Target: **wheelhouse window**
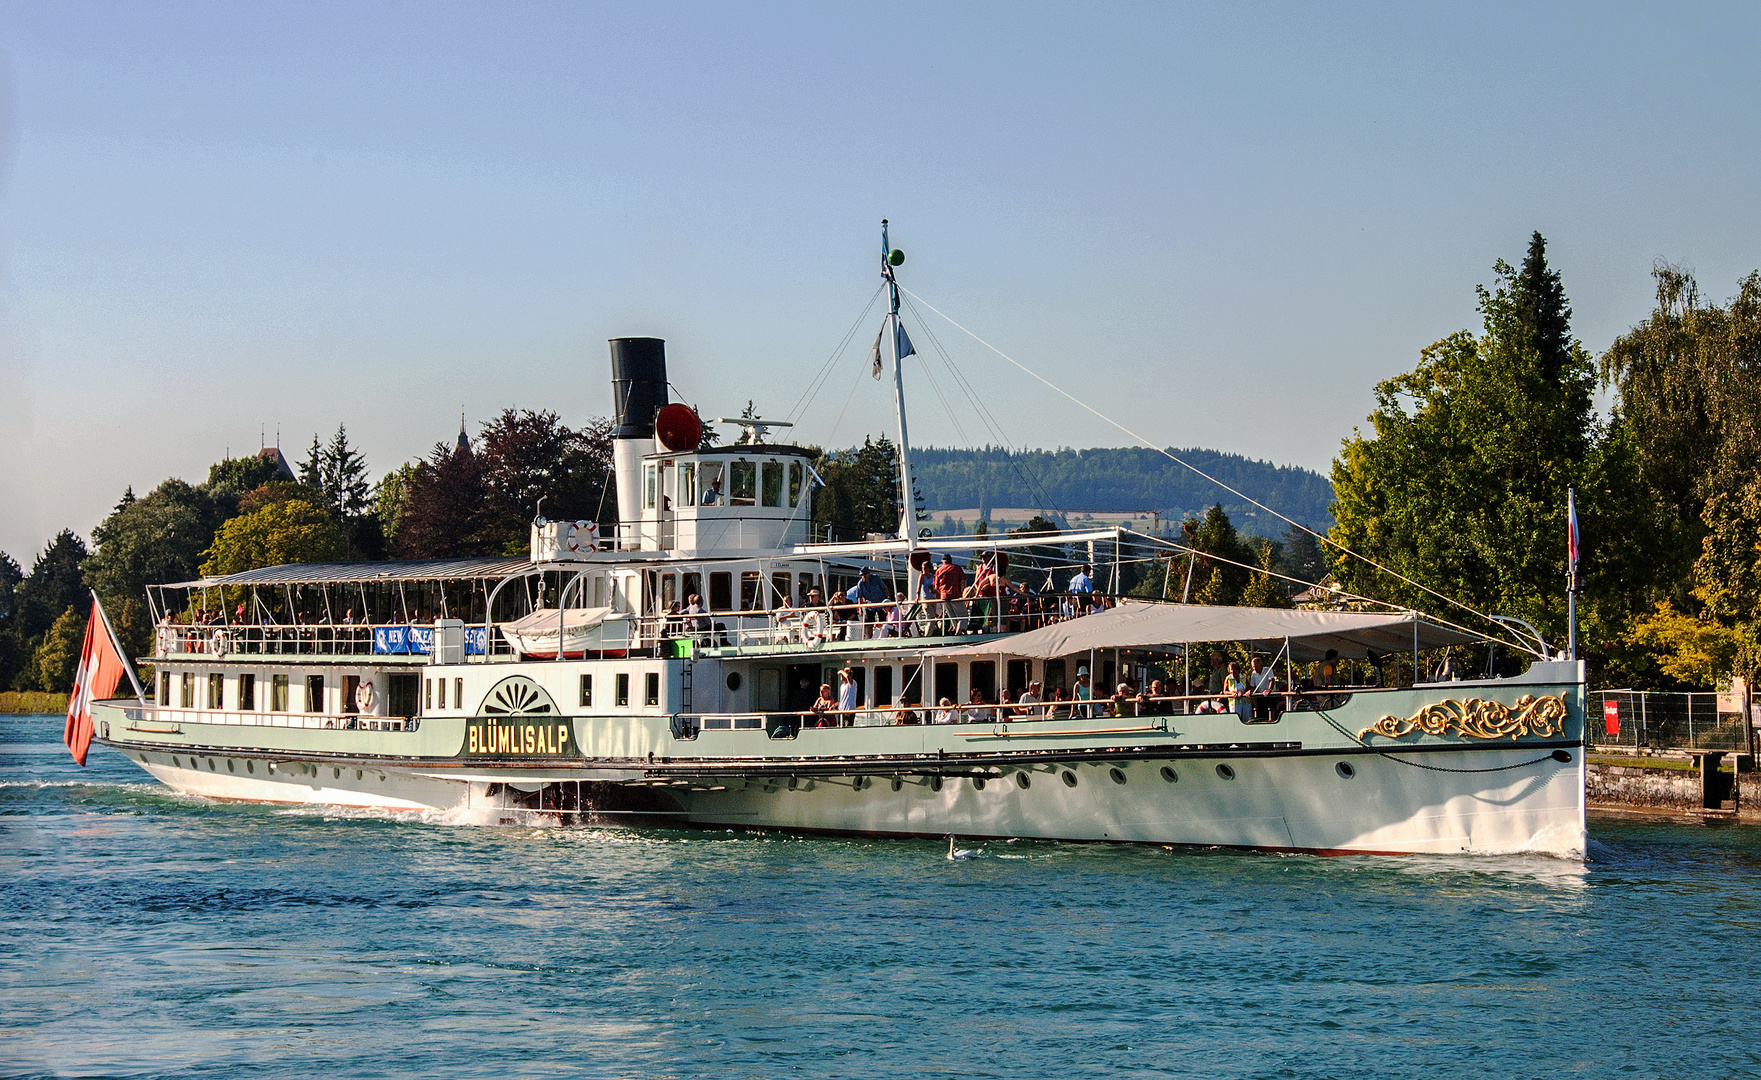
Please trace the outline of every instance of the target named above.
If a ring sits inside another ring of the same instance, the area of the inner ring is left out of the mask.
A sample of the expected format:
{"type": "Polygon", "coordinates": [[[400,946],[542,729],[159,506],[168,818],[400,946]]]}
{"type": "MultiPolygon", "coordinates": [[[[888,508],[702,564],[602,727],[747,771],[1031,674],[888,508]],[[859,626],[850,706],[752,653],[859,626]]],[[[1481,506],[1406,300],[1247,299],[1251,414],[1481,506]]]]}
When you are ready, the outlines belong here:
{"type": "Polygon", "coordinates": [[[730,504],[738,506],[752,506],[756,504],[757,472],[757,463],[746,461],[734,461],[730,467],[730,504]]]}
{"type": "Polygon", "coordinates": [[[781,462],[767,461],[762,464],[761,475],[761,502],[764,507],[778,507],[782,504],[783,484],[783,466],[781,462]]]}
{"type": "Polygon", "coordinates": [[[324,675],[308,675],[306,679],[306,703],[305,712],[310,713],[322,713],[324,709],[324,675]]]}
{"type": "Polygon", "coordinates": [[[799,462],[791,462],[788,467],[788,505],[793,508],[799,505],[803,489],[804,471],[803,464],[799,462]]]}
{"type": "Polygon", "coordinates": [[[710,573],[709,608],[714,611],[728,611],[733,609],[732,598],[732,573],[723,571],[710,573]]]}
{"type": "Polygon", "coordinates": [[[645,509],[653,509],[657,506],[658,470],[655,464],[649,464],[644,467],[644,500],[643,505],[645,509]]]}
{"type": "Polygon", "coordinates": [[[680,465],[679,478],[679,496],[680,504],[686,506],[695,505],[697,501],[696,468],[696,463],[687,462],[680,465]]]}
{"type": "Polygon", "coordinates": [[[255,711],[255,673],[241,673],[238,677],[238,709],[242,711],[255,711]]]}
{"type": "Polygon", "coordinates": [[[271,692],[271,711],[282,712],[289,711],[290,685],[288,674],[273,674],[271,692]]]}

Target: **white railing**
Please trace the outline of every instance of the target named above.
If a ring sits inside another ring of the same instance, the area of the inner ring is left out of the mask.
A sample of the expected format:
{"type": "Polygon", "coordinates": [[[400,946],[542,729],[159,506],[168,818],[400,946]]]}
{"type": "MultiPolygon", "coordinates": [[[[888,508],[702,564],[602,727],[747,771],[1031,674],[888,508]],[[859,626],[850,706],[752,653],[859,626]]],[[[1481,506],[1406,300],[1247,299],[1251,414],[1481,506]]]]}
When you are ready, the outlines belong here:
{"type": "Polygon", "coordinates": [[[131,723],[230,725],[283,728],[388,731],[415,731],[417,726],[416,718],[377,716],[352,713],[336,714],[301,713],[282,711],[210,710],[166,706],[151,708],[127,707],[125,713],[131,723]]]}

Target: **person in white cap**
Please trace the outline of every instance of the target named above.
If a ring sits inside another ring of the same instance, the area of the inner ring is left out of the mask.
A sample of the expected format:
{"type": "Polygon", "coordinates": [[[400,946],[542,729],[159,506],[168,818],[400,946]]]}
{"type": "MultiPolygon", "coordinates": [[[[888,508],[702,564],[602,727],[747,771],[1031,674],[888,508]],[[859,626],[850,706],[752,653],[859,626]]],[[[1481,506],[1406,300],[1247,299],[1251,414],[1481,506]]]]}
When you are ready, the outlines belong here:
{"type": "Polygon", "coordinates": [[[1081,704],[1092,701],[1092,687],[1087,666],[1080,666],[1077,670],[1077,676],[1073,698],[1079,703],[1075,710],[1075,715],[1081,719],[1093,716],[1093,705],[1081,704]]]}

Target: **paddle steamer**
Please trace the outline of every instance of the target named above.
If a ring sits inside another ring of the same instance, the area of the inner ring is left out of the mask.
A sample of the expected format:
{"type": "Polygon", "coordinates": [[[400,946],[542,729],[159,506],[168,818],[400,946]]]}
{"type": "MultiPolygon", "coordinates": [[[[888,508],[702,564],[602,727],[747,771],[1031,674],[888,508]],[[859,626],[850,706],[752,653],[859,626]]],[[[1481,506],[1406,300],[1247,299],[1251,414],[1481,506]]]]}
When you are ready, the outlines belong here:
{"type": "MultiPolygon", "coordinates": [[[[178,792],[220,800],[381,808],[484,822],[622,822],[890,836],[1012,837],[1219,846],[1322,853],[1584,852],[1584,665],[1541,658],[1513,677],[1305,689],[1295,667],[1332,653],[1355,660],[1410,656],[1477,640],[1475,635],[1417,613],[1224,608],[1108,597],[1106,559],[1098,591],[1012,609],[1000,583],[1017,548],[1054,543],[1088,558],[1130,546],[1122,529],[1039,537],[930,538],[918,535],[909,497],[896,536],[816,543],[809,526],[817,481],[809,451],[770,439],[775,424],[745,419],[737,443],[704,447],[696,413],[669,401],[663,342],[628,337],[611,341],[618,525],[603,536],[593,522],[534,520],[527,559],[280,566],[151,589],[149,601],[160,626],[143,694],[93,704],[96,737],[178,792]],[[913,596],[921,567],[943,555],[992,565],[991,593],[959,607],[911,602],[885,611],[840,602],[867,568],[891,595],[913,596]],[[1285,680],[1242,712],[1210,691],[1205,655],[1219,642],[1263,653],[1285,680]],[[841,671],[857,686],[855,708],[814,711],[821,684],[839,687],[841,671]],[[1164,676],[1166,694],[1114,708],[1105,697],[1121,681],[1141,688],[1164,676]],[[1003,707],[1036,683],[1044,699],[1096,685],[1095,700],[1003,707]],[[193,609],[245,612],[221,626],[186,625],[193,609]]],[[[894,253],[882,236],[902,491],[911,487],[894,253]]]]}

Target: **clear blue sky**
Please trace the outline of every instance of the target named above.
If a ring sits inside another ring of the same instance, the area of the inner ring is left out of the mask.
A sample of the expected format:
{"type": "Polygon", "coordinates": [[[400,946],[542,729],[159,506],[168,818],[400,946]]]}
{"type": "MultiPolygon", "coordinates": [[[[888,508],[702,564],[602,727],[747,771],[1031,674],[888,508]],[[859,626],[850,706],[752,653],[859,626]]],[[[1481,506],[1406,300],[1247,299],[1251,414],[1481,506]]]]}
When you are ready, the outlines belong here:
{"type": "MultiPolygon", "coordinates": [[[[787,412],[875,289],[878,219],[891,217],[908,286],[992,341],[1163,445],[1200,445],[1323,469],[1371,405],[1374,382],[1411,367],[1423,345],[1476,322],[1473,289],[1541,229],[1576,310],[1575,332],[1597,352],[1648,311],[1654,259],[1685,261],[1720,301],[1761,258],[1761,6],[1746,5],[989,5],[103,4],[0,4],[0,546],[26,565],[59,527],[88,534],[129,484],[141,493],[173,474],[197,481],[223,452],[254,451],[264,429],[292,453],[345,421],[376,474],[455,434],[461,405],[474,425],[505,405],[553,409],[575,424],[609,411],[605,338],[632,333],[667,337],[673,380],[709,412],[787,412]]],[[[1096,446],[1128,440],[1035,388],[945,326],[937,330],[1016,444],[1096,446]]],[[[798,432],[804,440],[848,445],[891,417],[884,386],[861,379],[872,316],[798,432]]],[[[960,445],[954,425],[918,372],[909,378],[915,442],[960,445]]],[[[987,436],[964,406],[955,413],[972,442],[987,436]]]]}

